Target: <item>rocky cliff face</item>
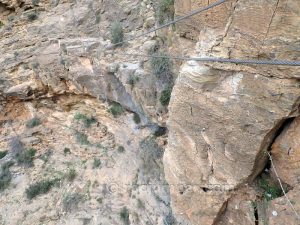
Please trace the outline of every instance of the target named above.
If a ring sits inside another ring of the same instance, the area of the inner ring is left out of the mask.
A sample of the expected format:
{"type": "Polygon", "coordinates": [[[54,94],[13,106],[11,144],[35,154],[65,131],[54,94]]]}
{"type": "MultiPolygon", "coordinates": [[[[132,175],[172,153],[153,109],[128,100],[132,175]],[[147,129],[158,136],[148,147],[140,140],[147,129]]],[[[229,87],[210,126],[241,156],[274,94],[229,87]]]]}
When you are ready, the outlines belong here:
{"type": "Polygon", "coordinates": [[[62,1],[18,1],[0,0],[0,154],[7,154],[0,159],[0,203],[0,224],[188,224],[194,225],[265,224],[298,224],[299,222],[278,185],[277,172],[296,211],[300,213],[299,188],[299,145],[297,141],[299,134],[299,81],[300,73],[298,67],[241,65],[232,64],[164,61],[162,66],[156,66],[161,62],[126,54],[170,53],[174,55],[235,58],[299,60],[300,2],[296,0],[231,0],[213,9],[178,23],[175,27],[168,28],[111,49],[111,26],[117,20],[124,29],[125,39],[141,33],[170,18],[182,15],[212,2],[201,0],[182,0],[168,1],[132,0],[110,1],[106,0],[62,1]],[[32,198],[27,189],[42,182],[42,191],[32,198]],[[276,170],[271,166],[266,151],[271,152],[276,170]],[[168,98],[162,93],[169,93],[172,88],[171,101],[167,108],[168,98]],[[29,165],[24,165],[23,160],[32,161],[29,165]]]}
{"type": "MultiPolygon", "coordinates": [[[[156,98],[165,86],[159,85],[150,73],[146,63],[141,59],[135,59],[129,60],[129,56],[119,55],[125,51],[106,50],[111,45],[110,38],[110,28],[113,22],[121,21],[127,38],[142,30],[153,26],[155,22],[154,15],[154,9],[151,2],[127,1],[114,2],[108,1],[92,1],[60,2],[52,2],[28,1],[4,2],[0,5],[2,13],[0,18],[3,25],[0,30],[2,38],[0,43],[3,54],[0,61],[1,71],[1,92],[6,96],[16,96],[20,99],[30,99],[47,95],[57,95],[67,93],[84,93],[105,101],[109,100],[121,103],[128,110],[138,113],[145,122],[151,121],[163,124],[163,119],[166,109],[160,105],[156,98]],[[133,84],[129,81],[136,77],[140,81],[133,84]]],[[[145,38],[133,43],[134,49],[125,47],[129,54],[134,51],[146,53],[155,42],[145,38]]]]}
{"type": "Polygon", "coordinates": [[[161,104],[157,97],[165,85],[150,74],[149,63],[144,60],[120,55],[125,51],[142,51],[146,53],[157,42],[146,37],[133,43],[134,48],[124,45],[122,50],[106,48],[110,45],[110,28],[114,21],[121,22],[126,38],[154,25],[154,9],[150,1],[92,1],[0,1],[0,8],[0,98],[0,192],[0,224],[162,224],[174,221],[170,201],[169,189],[164,177],[162,154],[166,143],[164,134],[153,134],[157,125],[152,123],[164,124],[167,108],[161,104]]]}
{"type": "MultiPolygon", "coordinates": [[[[164,156],[164,162],[167,179],[171,187],[172,205],[179,218],[187,223],[198,224],[240,224],[238,218],[242,218],[243,224],[256,224],[254,214],[250,218],[248,214],[254,197],[241,197],[236,201],[236,193],[247,195],[252,192],[247,188],[266,166],[267,160],[267,151],[287,119],[297,117],[299,104],[299,68],[266,66],[246,66],[215,64],[205,64],[189,61],[182,66],[172,94],[169,110],[168,128],[169,128],[168,147],[164,156]],[[230,206],[235,203],[235,207],[230,206]]],[[[207,56],[231,58],[284,59],[299,59],[299,41],[296,35],[300,32],[299,22],[300,3],[295,1],[239,1],[230,1],[206,13],[178,25],[178,31],[181,36],[196,40],[195,49],[189,53],[194,56],[207,56]]],[[[175,4],[179,15],[183,14],[198,7],[207,5],[207,1],[183,1],[177,0],[175,4]]],[[[271,222],[277,224],[275,216],[269,215],[271,222]]],[[[267,221],[268,217],[262,218],[267,221]]]]}

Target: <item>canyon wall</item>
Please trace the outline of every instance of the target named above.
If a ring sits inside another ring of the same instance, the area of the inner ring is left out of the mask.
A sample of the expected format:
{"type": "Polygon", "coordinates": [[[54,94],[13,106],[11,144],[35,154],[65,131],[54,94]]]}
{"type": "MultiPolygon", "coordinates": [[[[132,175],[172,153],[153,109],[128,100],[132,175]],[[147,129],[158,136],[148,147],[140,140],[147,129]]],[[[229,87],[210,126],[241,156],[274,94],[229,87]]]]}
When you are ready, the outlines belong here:
{"type": "MultiPolygon", "coordinates": [[[[161,74],[155,74],[151,59],[133,54],[147,54],[157,48],[163,53],[190,57],[217,57],[247,59],[266,59],[299,60],[300,4],[299,0],[228,0],[219,6],[180,22],[175,25],[131,41],[115,48],[111,48],[111,27],[116,20],[123,27],[125,39],[138,35],[158,25],[157,12],[162,1],[140,0],[102,1],[86,0],[51,0],[0,0],[0,151],[8,149],[8,153],[0,162],[0,167],[10,160],[15,163],[11,168],[11,183],[1,194],[1,202],[5,202],[5,206],[0,205],[0,224],[103,224],[218,225],[241,224],[250,225],[275,224],[299,224],[296,213],[300,212],[299,181],[299,130],[300,72],[299,67],[286,66],[203,63],[192,61],[172,61],[168,79],[161,74]],[[32,200],[25,199],[24,191],[30,184],[45,177],[61,176],[71,167],[77,171],[78,177],[72,182],[64,180],[51,192],[32,200]],[[10,143],[17,138],[25,149],[34,147],[37,151],[34,161],[35,167],[25,168],[17,163],[10,143]],[[66,212],[63,205],[64,197],[76,193],[80,193],[87,197],[77,203],[75,212],[66,212]],[[81,113],[98,121],[89,128],[77,118],[81,113]],[[26,121],[36,117],[40,118],[42,124],[32,129],[26,128],[26,121]],[[160,98],[163,92],[172,89],[170,104],[162,104],[160,98]],[[117,103],[123,108],[120,116],[109,115],[110,107],[117,103]],[[296,212],[286,201],[278,183],[279,176],[296,212]],[[94,158],[101,160],[102,164],[98,171],[94,167],[94,158]],[[272,155],[276,172],[270,163],[267,151],[272,155]],[[71,153],[63,153],[64,148],[69,149],[71,153]],[[134,121],[137,114],[141,121],[134,121]]],[[[175,13],[176,18],[213,2],[205,0],[175,0],[167,14],[175,13]]]]}

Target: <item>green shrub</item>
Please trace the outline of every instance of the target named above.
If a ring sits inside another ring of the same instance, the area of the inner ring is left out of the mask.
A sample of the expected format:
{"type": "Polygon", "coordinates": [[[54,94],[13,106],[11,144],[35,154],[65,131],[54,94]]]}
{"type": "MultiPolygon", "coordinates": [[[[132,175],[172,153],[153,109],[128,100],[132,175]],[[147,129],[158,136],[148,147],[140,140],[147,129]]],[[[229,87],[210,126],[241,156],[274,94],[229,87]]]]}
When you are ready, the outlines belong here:
{"type": "Polygon", "coordinates": [[[172,90],[170,89],[166,89],[162,91],[160,95],[160,99],[159,97],[160,102],[163,106],[167,106],[169,104],[171,96],[172,90]]]}
{"type": "Polygon", "coordinates": [[[101,160],[97,158],[94,158],[93,165],[94,170],[95,168],[99,168],[101,165],[101,160]]]}
{"type": "Polygon", "coordinates": [[[75,120],[78,120],[83,122],[86,128],[88,128],[93,124],[97,122],[97,121],[94,117],[90,116],[92,117],[88,117],[85,115],[80,113],[76,113],[74,117],[75,120]]]}
{"type": "Polygon", "coordinates": [[[5,162],[1,167],[0,178],[0,191],[1,191],[7,188],[9,185],[12,178],[12,175],[9,169],[14,163],[11,161],[7,161],[9,162],[5,162]]]}
{"type": "Polygon", "coordinates": [[[78,204],[82,201],[84,200],[84,196],[82,194],[75,192],[76,193],[71,193],[66,195],[63,200],[62,205],[63,203],[63,210],[67,212],[70,212],[76,210],[78,208],[78,204]]]}
{"type": "Polygon", "coordinates": [[[0,159],[4,158],[7,154],[7,151],[0,151],[0,159]]]}
{"type": "Polygon", "coordinates": [[[82,145],[90,145],[90,142],[88,140],[88,136],[85,134],[80,132],[76,132],[76,135],[75,133],[77,143],[81,144],[82,145]]]}
{"type": "Polygon", "coordinates": [[[28,128],[32,128],[41,124],[41,122],[39,118],[35,117],[27,121],[26,126],[28,128]]]}
{"type": "Polygon", "coordinates": [[[4,25],[4,24],[1,20],[0,23],[0,30],[4,25]]]}
{"type": "Polygon", "coordinates": [[[44,153],[39,157],[39,158],[44,161],[44,163],[48,162],[53,153],[54,152],[50,149],[49,149],[44,153]]]}
{"type": "Polygon", "coordinates": [[[32,61],[31,66],[33,69],[37,69],[39,67],[39,63],[37,62],[33,62],[32,61]]]}
{"type": "Polygon", "coordinates": [[[28,199],[32,199],[39,195],[44,194],[50,191],[50,190],[58,181],[58,179],[54,179],[56,180],[42,180],[35,183],[29,186],[25,191],[26,195],[28,199]]]}
{"type": "Polygon", "coordinates": [[[174,18],[174,0],[159,0],[158,7],[156,14],[157,19],[159,23],[159,24],[163,24],[166,21],[174,18]]]}
{"type": "Polygon", "coordinates": [[[64,151],[64,155],[69,154],[71,154],[70,148],[65,147],[63,151],[64,151]]]}
{"type": "Polygon", "coordinates": [[[120,217],[122,221],[123,221],[125,225],[129,225],[130,223],[129,216],[129,212],[127,208],[128,207],[123,207],[120,213],[120,217]]]}
{"type": "Polygon", "coordinates": [[[121,153],[125,152],[125,148],[123,146],[119,146],[117,150],[120,154],[121,153]]]}
{"type": "Polygon", "coordinates": [[[136,113],[133,114],[133,119],[136,124],[139,124],[141,121],[140,116],[136,113]]]}
{"type": "Polygon", "coordinates": [[[123,29],[121,24],[118,22],[114,22],[116,23],[113,23],[110,30],[111,38],[111,42],[114,44],[118,44],[118,43],[123,41],[124,37],[123,29]]]}
{"type": "Polygon", "coordinates": [[[140,209],[145,209],[145,204],[141,199],[137,199],[137,207],[140,209]]]}
{"type": "Polygon", "coordinates": [[[116,118],[121,115],[124,111],[123,107],[118,103],[114,102],[116,103],[113,103],[107,111],[110,113],[116,118]]]}
{"type": "Polygon", "coordinates": [[[26,150],[25,150],[20,153],[17,154],[16,157],[18,164],[21,164],[29,167],[33,166],[33,161],[36,151],[36,149],[31,148],[26,150]]]}
{"type": "Polygon", "coordinates": [[[103,203],[103,199],[100,197],[99,197],[96,199],[99,204],[102,204],[103,203]]]}
{"type": "Polygon", "coordinates": [[[150,52],[150,55],[154,56],[150,58],[150,61],[151,69],[155,76],[159,79],[164,83],[168,83],[171,87],[173,84],[172,65],[172,63],[170,59],[168,58],[169,56],[168,54],[160,52],[159,52],[151,54],[150,52]]]}
{"type": "Polygon", "coordinates": [[[261,178],[259,181],[259,186],[264,190],[263,195],[264,199],[266,199],[268,201],[272,200],[279,197],[283,196],[283,192],[281,188],[267,179],[261,178]]]}
{"type": "Polygon", "coordinates": [[[127,81],[127,84],[131,84],[129,85],[133,86],[139,81],[139,77],[135,75],[130,75],[127,81]]]}
{"type": "Polygon", "coordinates": [[[72,168],[71,170],[70,168],[66,174],[66,177],[68,181],[72,182],[76,177],[77,175],[76,170],[72,168]]]}
{"type": "Polygon", "coordinates": [[[159,126],[155,129],[155,130],[153,134],[153,135],[157,137],[165,135],[167,131],[167,128],[159,126]]]}
{"type": "Polygon", "coordinates": [[[101,18],[100,14],[96,14],[98,15],[95,15],[95,23],[98,24],[100,23],[101,19],[101,18]]]}
{"type": "Polygon", "coordinates": [[[29,21],[33,21],[37,19],[38,17],[36,13],[34,12],[33,12],[27,15],[28,22],[29,21]]]}

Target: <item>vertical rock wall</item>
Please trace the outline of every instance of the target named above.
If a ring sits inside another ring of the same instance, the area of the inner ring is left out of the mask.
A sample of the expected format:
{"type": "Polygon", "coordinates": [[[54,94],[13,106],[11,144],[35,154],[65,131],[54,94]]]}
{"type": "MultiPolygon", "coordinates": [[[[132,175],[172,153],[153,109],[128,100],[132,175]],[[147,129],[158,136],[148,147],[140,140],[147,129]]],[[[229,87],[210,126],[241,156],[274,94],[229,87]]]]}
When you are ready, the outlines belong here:
{"type": "MultiPolygon", "coordinates": [[[[215,224],[226,207],[227,202],[235,191],[251,182],[264,168],[267,158],[263,152],[268,149],[278,130],[287,118],[298,115],[298,111],[300,91],[298,78],[300,74],[298,67],[270,66],[245,66],[230,64],[206,64],[190,61],[182,65],[172,96],[169,108],[170,114],[168,123],[169,133],[169,146],[164,156],[165,170],[168,181],[171,187],[172,203],[178,218],[189,224],[215,224]]],[[[184,37],[196,40],[195,48],[191,56],[209,56],[231,58],[274,59],[299,60],[300,2],[295,0],[277,0],[262,1],[232,0],[194,18],[183,22],[178,25],[178,32],[184,37]]],[[[177,0],[175,5],[178,16],[209,3],[206,1],[189,1],[177,0]]]]}

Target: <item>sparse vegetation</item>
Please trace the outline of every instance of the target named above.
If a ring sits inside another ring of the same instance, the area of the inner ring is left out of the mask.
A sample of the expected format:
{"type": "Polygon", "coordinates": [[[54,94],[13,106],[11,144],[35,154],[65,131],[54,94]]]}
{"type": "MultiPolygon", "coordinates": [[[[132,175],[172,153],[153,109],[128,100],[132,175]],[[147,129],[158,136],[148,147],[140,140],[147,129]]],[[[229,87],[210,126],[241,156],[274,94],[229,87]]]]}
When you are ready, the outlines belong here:
{"type": "Polygon", "coordinates": [[[150,182],[151,179],[158,179],[161,175],[163,168],[161,163],[161,159],[163,155],[163,149],[156,143],[155,139],[156,138],[152,136],[148,136],[148,137],[141,141],[139,146],[140,148],[140,156],[142,160],[140,169],[143,176],[145,180],[145,182],[150,182]]]}
{"type": "Polygon", "coordinates": [[[102,204],[103,200],[101,197],[99,197],[96,199],[99,204],[102,204]]]}
{"type": "Polygon", "coordinates": [[[153,52],[153,50],[149,50],[149,55],[151,55],[155,57],[151,57],[150,60],[151,69],[155,76],[163,83],[165,83],[169,85],[170,87],[173,86],[173,79],[172,66],[173,66],[172,62],[169,58],[169,55],[165,53],[159,51],[153,52]]]}
{"type": "Polygon", "coordinates": [[[27,121],[26,126],[28,128],[32,128],[37,126],[41,124],[41,122],[39,118],[35,117],[27,121]]]}
{"type": "Polygon", "coordinates": [[[165,215],[164,221],[164,225],[173,225],[177,224],[176,220],[173,215],[171,211],[170,211],[168,215],[166,217],[165,215]]]}
{"type": "Polygon", "coordinates": [[[39,195],[44,194],[50,191],[50,189],[60,180],[58,179],[51,180],[45,179],[47,180],[42,180],[35,183],[31,185],[27,188],[25,192],[28,199],[32,199],[39,195]]]}
{"type": "Polygon", "coordinates": [[[118,103],[114,102],[107,111],[110,113],[116,118],[121,115],[124,111],[123,107],[118,103]]]}
{"type": "Polygon", "coordinates": [[[67,180],[71,182],[76,178],[77,174],[76,170],[73,168],[72,168],[67,171],[66,176],[67,180]]]}
{"type": "Polygon", "coordinates": [[[37,69],[39,67],[39,63],[37,62],[33,62],[32,61],[31,66],[33,69],[37,69]]]}
{"type": "Polygon", "coordinates": [[[21,141],[19,136],[15,136],[11,138],[9,142],[9,150],[15,157],[18,153],[19,154],[24,150],[23,145],[21,141]]]}
{"type": "Polygon", "coordinates": [[[67,47],[65,43],[61,43],[63,44],[60,44],[60,47],[63,54],[67,54],[67,47]]]}
{"type": "Polygon", "coordinates": [[[159,97],[160,102],[163,106],[167,106],[169,104],[172,91],[171,89],[166,89],[162,91],[160,95],[160,99],[159,97]]]}
{"type": "Polygon", "coordinates": [[[141,122],[140,116],[136,113],[133,114],[133,119],[136,124],[140,124],[141,122]]]}
{"type": "Polygon", "coordinates": [[[76,113],[74,117],[75,120],[82,121],[84,124],[86,128],[88,128],[93,124],[97,122],[97,121],[94,117],[90,116],[92,117],[89,117],[85,115],[80,113],[76,113]]]}
{"type": "Polygon", "coordinates": [[[9,162],[5,162],[1,167],[0,178],[0,191],[1,191],[7,188],[9,185],[12,178],[12,175],[9,168],[14,164],[12,161],[7,161],[9,162]]]}
{"type": "Polygon", "coordinates": [[[22,63],[22,68],[25,70],[29,69],[29,67],[28,63],[24,63],[23,65],[22,63]]]}
{"type": "Polygon", "coordinates": [[[13,22],[15,18],[15,16],[13,15],[9,15],[7,18],[9,22],[13,22]]]}
{"type": "Polygon", "coordinates": [[[283,193],[280,187],[266,178],[261,178],[258,183],[260,188],[262,188],[264,192],[263,193],[263,197],[268,201],[272,200],[279,197],[283,196],[283,193]]]}
{"type": "Polygon", "coordinates": [[[69,154],[71,154],[70,148],[65,147],[63,151],[64,151],[64,155],[69,154]]]}
{"type": "Polygon", "coordinates": [[[167,128],[159,126],[158,126],[154,132],[153,135],[156,137],[162,136],[166,134],[167,130],[167,128]]]}
{"type": "Polygon", "coordinates": [[[128,211],[127,207],[123,207],[120,213],[120,217],[124,224],[126,225],[130,225],[129,215],[129,211],[128,211]]]}
{"type": "Polygon", "coordinates": [[[63,200],[63,207],[64,211],[69,212],[70,212],[77,209],[80,202],[84,200],[84,196],[82,194],[75,192],[76,193],[71,193],[66,195],[63,200]]]}
{"type": "Polygon", "coordinates": [[[20,55],[19,54],[16,50],[14,53],[14,57],[16,58],[20,55]]]}
{"type": "Polygon", "coordinates": [[[145,204],[141,199],[137,199],[137,205],[139,209],[145,209],[145,204]]]}
{"type": "Polygon", "coordinates": [[[174,0],[159,0],[158,7],[156,14],[157,19],[160,25],[161,24],[162,24],[166,21],[174,18],[174,0]]]}
{"type": "Polygon", "coordinates": [[[32,0],[32,4],[35,6],[37,6],[39,4],[39,0],[32,0]]]}
{"type": "Polygon", "coordinates": [[[95,23],[98,24],[100,23],[101,19],[101,17],[99,13],[95,15],[95,23]]]}
{"type": "Polygon", "coordinates": [[[37,12],[32,12],[28,14],[27,17],[28,21],[33,21],[37,19],[38,17],[36,13],[37,12]]]}
{"type": "Polygon", "coordinates": [[[94,158],[93,165],[94,170],[95,168],[99,168],[101,165],[101,160],[97,158],[94,158]]]}
{"type": "Polygon", "coordinates": [[[78,130],[75,134],[77,143],[81,144],[82,145],[90,145],[90,142],[88,140],[88,136],[85,134],[81,132],[78,132],[78,130]]]}
{"type": "Polygon", "coordinates": [[[163,155],[163,151],[158,145],[153,137],[149,136],[140,142],[140,146],[141,150],[146,154],[142,154],[142,159],[143,157],[145,161],[149,161],[151,159],[160,159],[163,155]]]}
{"type": "Polygon", "coordinates": [[[139,81],[139,77],[135,75],[130,75],[127,80],[127,84],[131,84],[129,85],[133,86],[139,81]]]}
{"type": "Polygon", "coordinates": [[[0,151],[0,159],[4,158],[7,154],[7,151],[0,151]]]}
{"type": "Polygon", "coordinates": [[[16,156],[17,161],[19,165],[22,165],[30,167],[33,166],[33,161],[36,151],[36,149],[31,148],[26,150],[25,150],[20,153],[19,152],[16,156]]]}
{"type": "Polygon", "coordinates": [[[4,25],[4,24],[1,20],[0,23],[0,30],[4,25]]]}
{"type": "Polygon", "coordinates": [[[48,162],[53,153],[54,152],[50,149],[49,149],[44,153],[39,157],[39,158],[44,161],[44,163],[48,162]]]}
{"type": "Polygon", "coordinates": [[[120,154],[121,153],[125,152],[125,148],[123,146],[119,146],[117,150],[120,154]]]}
{"type": "Polygon", "coordinates": [[[116,22],[112,24],[110,31],[111,37],[111,41],[113,44],[117,44],[123,41],[124,37],[123,29],[121,23],[117,22],[116,22]]]}

